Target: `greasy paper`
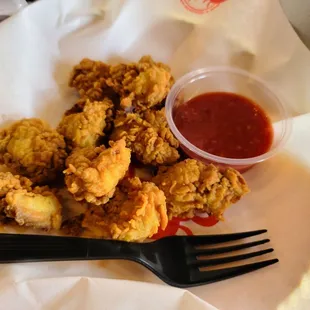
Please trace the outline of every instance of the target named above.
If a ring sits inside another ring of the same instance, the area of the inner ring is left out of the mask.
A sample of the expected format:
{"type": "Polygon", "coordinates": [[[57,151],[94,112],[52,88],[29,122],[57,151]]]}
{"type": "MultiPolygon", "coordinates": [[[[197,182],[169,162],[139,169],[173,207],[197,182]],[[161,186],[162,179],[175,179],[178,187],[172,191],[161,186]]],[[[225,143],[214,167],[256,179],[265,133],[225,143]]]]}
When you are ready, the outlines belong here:
{"type": "MultiPolygon", "coordinates": [[[[242,201],[227,211],[225,221],[211,227],[205,227],[192,223],[186,223],[196,234],[225,233],[266,228],[268,232],[265,237],[271,239],[270,246],[276,250],[268,256],[279,258],[280,263],[246,275],[207,286],[190,289],[190,291],[216,307],[230,310],[249,309],[294,309],[292,303],[306,305],[310,296],[305,277],[309,268],[310,248],[309,202],[310,131],[310,53],[298,38],[287,20],[277,0],[230,0],[224,1],[206,0],[109,0],[41,0],[0,24],[0,83],[1,107],[0,122],[3,126],[14,120],[24,117],[40,117],[55,126],[64,111],[70,107],[76,99],[74,92],[68,88],[67,83],[71,67],[85,57],[112,63],[123,61],[137,61],[142,55],[151,54],[155,60],[169,63],[176,78],[191,70],[207,66],[229,65],[242,68],[263,78],[285,102],[294,118],[293,134],[284,152],[247,172],[245,176],[252,190],[242,201]],[[200,14],[191,10],[184,3],[199,7],[212,4],[213,10],[200,14]]],[[[4,265],[0,266],[0,277],[1,293],[5,285],[31,280],[47,278],[50,286],[57,286],[61,278],[68,285],[67,289],[75,292],[77,287],[69,281],[70,277],[89,277],[112,278],[161,283],[157,278],[144,268],[130,262],[70,262],[4,265]]],[[[41,306],[50,295],[40,290],[42,301],[34,299],[33,308],[41,306]]],[[[35,291],[21,285],[16,292],[31,296],[35,291]]],[[[96,288],[95,282],[90,281],[87,285],[88,292],[96,288]]],[[[62,298],[65,304],[71,298],[67,296],[62,298]]],[[[169,292],[163,298],[169,298],[169,292]]]]}

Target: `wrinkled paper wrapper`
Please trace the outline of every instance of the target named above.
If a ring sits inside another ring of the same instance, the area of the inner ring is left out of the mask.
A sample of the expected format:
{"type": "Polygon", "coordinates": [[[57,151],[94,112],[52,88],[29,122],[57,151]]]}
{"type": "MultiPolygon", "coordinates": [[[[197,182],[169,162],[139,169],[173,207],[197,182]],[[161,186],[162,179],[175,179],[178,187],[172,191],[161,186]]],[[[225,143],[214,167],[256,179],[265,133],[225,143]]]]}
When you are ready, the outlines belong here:
{"type": "Polygon", "coordinates": [[[161,285],[122,280],[76,277],[67,277],[65,278],[50,278],[31,280],[24,282],[15,283],[1,288],[1,303],[5,298],[5,303],[2,304],[8,309],[19,309],[32,310],[36,309],[79,310],[89,309],[94,310],[116,310],[120,309],[133,310],[155,310],[159,309],[176,310],[185,310],[189,309],[202,310],[216,310],[216,308],[208,304],[191,293],[185,290],[178,289],[161,285]],[[15,299],[18,298],[18,305],[15,299]]]}
{"type": "MultiPolygon", "coordinates": [[[[142,55],[151,54],[155,60],[169,64],[176,78],[191,70],[211,65],[229,65],[242,68],[263,78],[285,101],[294,119],[293,132],[284,152],[248,171],[245,176],[252,190],[244,199],[226,212],[224,221],[212,227],[192,226],[196,234],[226,233],[266,228],[275,252],[263,258],[278,257],[280,263],[246,275],[206,286],[194,288],[189,291],[218,308],[231,310],[310,309],[310,275],[309,271],[310,251],[310,113],[310,53],[298,38],[287,20],[277,0],[227,0],[208,13],[198,14],[186,9],[183,3],[187,2],[193,5],[206,5],[211,1],[199,0],[92,0],[41,0],[0,24],[0,63],[1,125],[8,125],[12,120],[35,116],[46,120],[55,127],[65,109],[70,108],[76,99],[74,92],[66,86],[71,67],[85,57],[108,62],[114,64],[123,61],[137,61],[142,55]]],[[[10,309],[97,309],[99,304],[102,309],[141,309],[133,303],[148,305],[144,309],[212,309],[200,301],[196,306],[192,303],[195,298],[181,290],[132,282],[109,282],[108,278],[163,283],[145,268],[131,262],[103,261],[88,262],[67,262],[0,265],[0,300],[2,305],[11,305],[10,309]],[[125,299],[133,294],[138,299],[130,298],[127,305],[125,299]],[[120,298],[112,298],[116,293],[120,298]],[[161,298],[156,297],[160,290],[161,298]]]]}

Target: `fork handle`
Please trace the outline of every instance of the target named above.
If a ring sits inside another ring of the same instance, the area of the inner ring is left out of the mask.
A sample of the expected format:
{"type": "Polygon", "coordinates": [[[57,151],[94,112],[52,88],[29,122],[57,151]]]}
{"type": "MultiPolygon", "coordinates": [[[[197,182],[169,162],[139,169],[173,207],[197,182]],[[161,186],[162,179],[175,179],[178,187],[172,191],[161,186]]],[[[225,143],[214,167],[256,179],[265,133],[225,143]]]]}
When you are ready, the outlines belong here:
{"type": "Polygon", "coordinates": [[[141,252],[141,244],[135,243],[130,243],[121,241],[109,240],[55,236],[35,235],[7,234],[0,234],[0,263],[27,262],[49,261],[84,260],[107,259],[126,259],[137,260],[141,252]]]}

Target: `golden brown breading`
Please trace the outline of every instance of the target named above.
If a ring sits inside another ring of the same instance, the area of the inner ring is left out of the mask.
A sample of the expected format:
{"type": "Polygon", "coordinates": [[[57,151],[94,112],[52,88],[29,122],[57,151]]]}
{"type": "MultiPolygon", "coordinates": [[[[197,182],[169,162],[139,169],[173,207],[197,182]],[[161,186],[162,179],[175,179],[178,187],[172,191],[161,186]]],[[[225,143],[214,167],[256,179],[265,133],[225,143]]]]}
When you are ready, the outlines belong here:
{"type": "Polygon", "coordinates": [[[70,77],[69,84],[70,87],[74,87],[79,93],[81,97],[85,97],[89,98],[93,100],[102,100],[104,96],[105,91],[108,87],[106,84],[106,79],[110,76],[109,69],[110,71],[110,66],[100,61],[95,61],[85,58],[79,64],[74,67],[70,77]]]}
{"type": "Polygon", "coordinates": [[[65,144],[64,137],[51,128],[45,121],[33,118],[31,119],[23,119],[17,122],[0,132],[0,161],[16,172],[31,179],[35,183],[44,183],[54,180],[59,172],[63,170],[65,161],[67,154],[65,150],[66,145],[65,144]]]}
{"type": "Polygon", "coordinates": [[[1,200],[0,204],[1,212],[1,216],[6,217],[2,219],[13,218],[20,226],[30,226],[35,228],[52,229],[59,229],[61,224],[61,206],[58,200],[47,186],[32,188],[32,183],[28,178],[15,175],[9,172],[0,172],[0,196],[1,200]]]}
{"type": "Polygon", "coordinates": [[[111,143],[111,147],[107,149],[103,147],[78,149],[75,149],[71,155],[67,159],[66,163],[67,169],[64,171],[65,175],[65,182],[70,193],[72,193],[77,201],[85,200],[88,202],[98,205],[105,203],[113,196],[116,187],[118,183],[125,175],[130,163],[130,149],[126,148],[125,142],[124,140],[121,140],[111,143]]]}
{"type": "Polygon", "coordinates": [[[142,241],[149,237],[152,237],[158,230],[158,228],[165,229],[168,221],[167,215],[165,198],[164,194],[154,183],[148,182],[142,182],[137,178],[122,181],[115,194],[115,197],[102,207],[95,206],[91,208],[86,212],[82,225],[87,230],[97,237],[109,238],[126,241],[142,241]]]}
{"type": "Polygon", "coordinates": [[[145,111],[142,115],[143,119],[151,125],[157,132],[159,136],[160,137],[169,143],[172,147],[177,148],[179,147],[179,142],[173,135],[168,125],[165,114],[165,108],[160,109],[162,110],[149,110],[145,111]]]}
{"type": "Polygon", "coordinates": [[[167,206],[169,218],[176,217],[194,217],[195,211],[204,212],[213,215],[220,220],[226,208],[231,204],[236,202],[245,194],[250,191],[244,179],[239,172],[229,167],[222,175],[214,165],[206,165],[194,159],[188,159],[178,163],[171,167],[165,167],[161,168],[157,176],[153,178],[153,182],[165,193],[167,201],[167,206]]]}
{"type": "Polygon", "coordinates": [[[0,172],[0,198],[1,198],[5,197],[8,192],[12,190],[25,189],[29,191],[31,191],[32,190],[31,185],[32,187],[32,183],[28,178],[17,175],[13,175],[12,173],[8,172],[0,172]]]}
{"type": "Polygon", "coordinates": [[[59,125],[57,129],[59,133],[65,137],[67,142],[69,146],[73,147],[94,147],[98,145],[98,142],[101,137],[104,136],[104,130],[107,125],[107,121],[110,122],[111,120],[113,104],[111,100],[106,98],[101,101],[93,101],[93,102],[88,99],[85,100],[85,104],[79,103],[79,106],[77,106],[83,110],[74,112],[71,108],[72,113],[64,116],[59,125]]]}
{"type": "Polygon", "coordinates": [[[122,64],[111,66],[110,71],[111,77],[105,82],[110,86],[121,96],[121,100],[120,104],[124,108],[134,107],[136,112],[145,110],[161,103],[167,95],[174,81],[174,80],[170,72],[170,68],[162,63],[157,63],[149,56],[145,56],[140,59],[138,63],[122,64]]]}
{"type": "Polygon", "coordinates": [[[164,109],[158,111],[154,111],[150,110],[145,112],[141,116],[135,113],[123,114],[125,113],[119,113],[114,122],[114,130],[110,138],[115,141],[122,138],[126,138],[126,145],[135,153],[138,160],[145,164],[159,165],[166,164],[174,164],[180,157],[178,150],[179,144],[178,140],[174,137],[169,128],[164,113],[164,109]]]}
{"type": "Polygon", "coordinates": [[[54,194],[46,189],[42,190],[40,188],[36,188],[33,192],[29,192],[25,189],[13,190],[7,193],[6,197],[4,199],[6,206],[4,211],[8,217],[13,218],[20,225],[33,227],[35,228],[48,230],[60,228],[62,219],[61,214],[61,206],[58,200],[54,194]]]}

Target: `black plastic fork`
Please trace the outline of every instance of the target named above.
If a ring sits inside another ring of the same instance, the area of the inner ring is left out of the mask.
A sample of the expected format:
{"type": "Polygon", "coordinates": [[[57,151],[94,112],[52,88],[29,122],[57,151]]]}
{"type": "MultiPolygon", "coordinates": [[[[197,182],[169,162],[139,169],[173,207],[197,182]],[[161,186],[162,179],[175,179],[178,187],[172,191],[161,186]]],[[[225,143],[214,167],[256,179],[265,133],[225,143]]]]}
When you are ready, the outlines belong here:
{"type": "Polygon", "coordinates": [[[218,258],[199,258],[203,256],[211,256],[217,254],[223,254],[246,249],[269,242],[268,239],[213,248],[199,249],[198,246],[211,246],[222,243],[238,240],[267,232],[267,229],[247,232],[219,235],[187,236],[176,236],[166,237],[150,243],[132,243],[108,240],[53,236],[8,234],[0,234],[0,263],[27,262],[85,260],[120,259],[134,261],[145,266],[165,282],[175,287],[191,287],[214,282],[238,276],[267,266],[276,263],[279,259],[273,259],[232,267],[203,271],[199,268],[213,266],[240,261],[272,252],[272,248],[237,255],[218,258]]]}

